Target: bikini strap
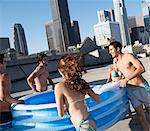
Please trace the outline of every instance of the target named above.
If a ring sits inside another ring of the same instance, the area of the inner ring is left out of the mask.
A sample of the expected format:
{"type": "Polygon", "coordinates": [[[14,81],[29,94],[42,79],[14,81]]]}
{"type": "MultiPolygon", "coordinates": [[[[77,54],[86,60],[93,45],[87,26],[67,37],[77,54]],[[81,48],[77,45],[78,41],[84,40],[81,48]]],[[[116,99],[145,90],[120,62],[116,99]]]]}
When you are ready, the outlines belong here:
{"type": "Polygon", "coordinates": [[[89,114],[87,118],[84,120],[82,120],[78,128],[77,127],[77,131],[80,131],[80,128],[83,128],[82,125],[88,125],[89,127],[90,128],[86,130],[91,131],[95,131],[94,127],[88,123],[86,123],[87,120],[94,121],[92,122],[96,123],[92,116],[89,114]]]}

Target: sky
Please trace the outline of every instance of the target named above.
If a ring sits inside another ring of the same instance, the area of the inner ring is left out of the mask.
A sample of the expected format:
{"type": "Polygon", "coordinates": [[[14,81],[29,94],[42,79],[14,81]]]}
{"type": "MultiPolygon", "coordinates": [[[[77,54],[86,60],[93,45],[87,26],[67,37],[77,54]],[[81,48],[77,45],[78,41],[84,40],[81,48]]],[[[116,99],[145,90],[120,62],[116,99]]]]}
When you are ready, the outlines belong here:
{"type": "MultiPolygon", "coordinates": [[[[48,46],[47,42],[45,26],[46,23],[52,20],[51,13],[51,11],[50,0],[0,0],[0,37],[9,37],[10,43],[12,48],[14,47],[13,42],[13,27],[15,23],[19,23],[23,26],[25,33],[28,48],[29,54],[37,53],[43,51],[48,50],[48,46]]],[[[68,3],[71,20],[77,20],[79,23],[80,33],[81,37],[81,41],[83,41],[87,36],[92,37],[94,36],[94,32],[93,25],[98,23],[97,11],[100,10],[109,9],[113,9],[113,0],[68,0],[68,3]]],[[[141,14],[141,0],[125,0],[125,3],[127,11],[128,16],[135,16],[141,14]]]]}

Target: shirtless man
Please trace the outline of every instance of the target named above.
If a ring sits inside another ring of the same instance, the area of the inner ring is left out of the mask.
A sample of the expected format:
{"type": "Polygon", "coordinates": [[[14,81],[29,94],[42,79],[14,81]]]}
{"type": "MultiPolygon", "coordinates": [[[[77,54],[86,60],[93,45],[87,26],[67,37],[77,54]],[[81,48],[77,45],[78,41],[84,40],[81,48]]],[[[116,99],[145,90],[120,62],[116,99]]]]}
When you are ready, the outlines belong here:
{"type": "Polygon", "coordinates": [[[150,112],[150,96],[144,87],[149,86],[145,79],[141,75],[145,70],[143,66],[139,60],[135,58],[132,54],[127,53],[123,53],[121,52],[122,46],[120,42],[114,41],[115,42],[111,42],[109,46],[109,52],[112,56],[114,59],[116,56],[117,60],[117,65],[118,69],[122,72],[125,78],[120,80],[120,86],[123,87],[127,87],[128,96],[137,114],[139,121],[144,129],[148,131],[150,128],[148,121],[146,119],[142,105],[143,104],[144,104],[149,114],[150,112]]]}
{"type": "Polygon", "coordinates": [[[49,82],[52,86],[54,90],[54,84],[49,75],[49,73],[47,67],[48,63],[48,59],[46,54],[43,53],[39,55],[38,58],[37,63],[38,61],[38,65],[35,70],[31,73],[27,79],[27,81],[33,92],[42,92],[47,90],[48,84],[48,80],[49,82]]]}
{"type": "Polygon", "coordinates": [[[11,97],[10,92],[10,88],[11,84],[10,79],[7,73],[6,72],[6,67],[3,61],[4,57],[4,54],[0,54],[0,124],[8,122],[12,120],[11,111],[11,104],[14,103],[25,103],[21,100],[18,100],[11,97]]]}

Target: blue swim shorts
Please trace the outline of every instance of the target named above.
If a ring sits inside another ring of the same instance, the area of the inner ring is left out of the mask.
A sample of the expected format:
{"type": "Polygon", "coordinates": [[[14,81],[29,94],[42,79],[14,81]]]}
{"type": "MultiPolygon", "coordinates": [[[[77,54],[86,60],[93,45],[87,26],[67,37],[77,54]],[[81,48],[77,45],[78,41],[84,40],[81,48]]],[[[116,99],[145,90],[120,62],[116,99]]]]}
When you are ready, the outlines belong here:
{"type": "Polygon", "coordinates": [[[134,108],[135,108],[141,105],[142,104],[143,104],[147,107],[150,107],[150,92],[149,94],[145,88],[145,83],[144,83],[138,86],[128,84],[127,86],[127,90],[128,96],[134,108]]]}

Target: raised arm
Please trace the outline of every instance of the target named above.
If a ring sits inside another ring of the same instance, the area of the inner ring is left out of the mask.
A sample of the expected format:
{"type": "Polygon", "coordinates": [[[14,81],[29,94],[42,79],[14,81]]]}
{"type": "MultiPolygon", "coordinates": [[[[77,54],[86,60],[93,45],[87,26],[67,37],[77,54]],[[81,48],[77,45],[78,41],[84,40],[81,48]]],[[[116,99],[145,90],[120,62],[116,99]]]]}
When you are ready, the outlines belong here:
{"type": "Polygon", "coordinates": [[[55,91],[54,89],[55,94],[55,98],[58,112],[58,115],[61,117],[63,117],[65,113],[64,106],[65,103],[64,102],[63,96],[64,98],[62,91],[62,85],[63,84],[59,83],[55,86],[55,91]]]}
{"type": "Polygon", "coordinates": [[[98,94],[96,94],[91,88],[87,90],[87,94],[93,99],[97,102],[100,102],[100,99],[98,94]]]}
{"type": "Polygon", "coordinates": [[[141,75],[144,71],[145,73],[145,69],[141,62],[132,55],[130,54],[127,55],[129,61],[132,63],[135,68],[135,71],[131,74],[128,76],[124,78],[128,81],[134,78],[139,75],[141,75]]]}
{"type": "Polygon", "coordinates": [[[36,87],[34,83],[34,79],[38,76],[43,72],[43,66],[37,66],[39,67],[35,67],[37,68],[31,73],[27,79],[27,82],[29,86],[30,86],[33,91],[34,92],[38,92],[36,89],[36,87]]]}
{"type": "Polygon", "coordinates": [[[133,65],[135,69],[134,72],[133,72],[127,76],[125,76],[125,78],[121,80],[120,81],[120,86],[122,87],[126,87],[127,82],[132,79],[138,76],[139,75],[141,75],[145,70],[145,69],[141,62],[132,55],[130,54],[126,54],[126,58],[127,57],[129,62],[133,65]]]}

